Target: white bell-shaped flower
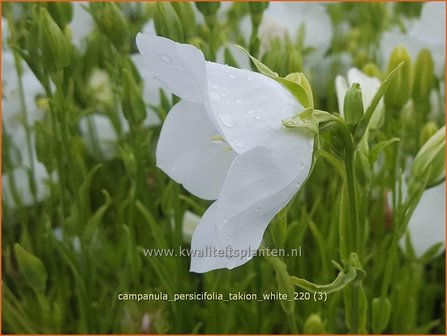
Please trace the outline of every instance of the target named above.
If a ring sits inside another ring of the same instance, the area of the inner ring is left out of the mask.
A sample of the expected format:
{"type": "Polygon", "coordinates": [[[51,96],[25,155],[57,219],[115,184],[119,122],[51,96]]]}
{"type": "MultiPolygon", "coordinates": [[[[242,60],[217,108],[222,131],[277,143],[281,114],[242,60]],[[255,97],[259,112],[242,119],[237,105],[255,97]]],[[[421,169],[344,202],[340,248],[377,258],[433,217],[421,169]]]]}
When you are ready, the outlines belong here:
{"type": "Polygon", "coordinates": [[[163,126],[156,152],[157,166],[192,193],[204,199],[216,200],[206,211],[192,237],[192,252],[191,271],[204,272],[221,268],[234,268],[250,260],[261,243],[264,231],[271,220],[292,198],[307,178],[311,167],[313,147],[313,135],[283,128],[282,120],[293,116],[304,109],[288,90],[275,81],[261,74],[205,61],[203,53],[193,46],[177,43],[165,38],[138,34],[137,45],[145,60],[149,72],[158,79],[174,94],[183,99],[170,110],[163,126]],[[233,253],[209,253],[207,252],[230,251],[233,253]]]}

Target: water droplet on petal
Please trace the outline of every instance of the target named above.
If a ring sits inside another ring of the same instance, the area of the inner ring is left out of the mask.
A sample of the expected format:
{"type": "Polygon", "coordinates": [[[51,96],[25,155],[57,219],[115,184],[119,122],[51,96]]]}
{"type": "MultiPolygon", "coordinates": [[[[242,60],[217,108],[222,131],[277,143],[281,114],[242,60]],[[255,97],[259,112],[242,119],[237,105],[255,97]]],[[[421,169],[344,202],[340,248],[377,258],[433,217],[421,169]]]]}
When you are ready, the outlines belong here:
{"type": "Polygon", "coordinates": [[[256,207],[255,210],[257,213],[260,209],[260,207],[256,207]]]}
{"type": "Polygon", "coordinates": [[[244,103],[244,100],[240,98],[237,98],[236,101],[236,103],[240,104],[244,103]]]}
{"type": "Polygon", "coordinates": [[[236,79],[236,76],[232,74],[230,74],[229,77],[231,79],[236,79]]]}
{"type": "Polygon", "coordinates": [[[212,85],[213,88],[217,90],[220,88],[216,85],[212,85]]]}
{"type": "Polygon", "coordinates": [[[230,128],[234,126],[233,119],[229,115],[222,113],[218,115],[219,116],[222,122],[225,126],[230,128]]]}
{"type": "Polygon", "coordinates": [[[299,183],[297,183],[296,187],[299,188],[301,187],[301,184],[299,183]]]}
{"type": "Polygon", "coordinates": [[[249,114],[254,114],[256,111],[252,109],[251,109],[246,112],[249,114]]]}
{"type": "Polygon", "coordinates": [[[159,56],[162,61],[166,63],[172,63],[172,60],[168,55],[164,54],[160,54],[159,56]]]}
{"type": "Polygon", "coordinates": [[[257,120],[261,120],[262,119],[261,116],[258,115],[254,118],[257,120]]]}
{"type": "Polygon", "coordinates": [[[248,81],[252,81],[253,79],[253,77],[249,76],[247,78],[248,81]]]}
{"type": "Polygon", "coordinates": [[[228,95],[224,92],[221,92],[221,96],[224,98],[228,97],[226,96],[228,95]]]}
{"type": "Polygon", "coordinates": [[[303,171],[305,167],[306,166],[302,163],[301,165],[300,163],[300,170],[303,171]]]}
{"type": "Polygon", "coordinates": [[[210,91],[210,95],[212,99],[213,98],[215,100],[220,100],[221,97],[219,92],[217,91],[210,91]]]}

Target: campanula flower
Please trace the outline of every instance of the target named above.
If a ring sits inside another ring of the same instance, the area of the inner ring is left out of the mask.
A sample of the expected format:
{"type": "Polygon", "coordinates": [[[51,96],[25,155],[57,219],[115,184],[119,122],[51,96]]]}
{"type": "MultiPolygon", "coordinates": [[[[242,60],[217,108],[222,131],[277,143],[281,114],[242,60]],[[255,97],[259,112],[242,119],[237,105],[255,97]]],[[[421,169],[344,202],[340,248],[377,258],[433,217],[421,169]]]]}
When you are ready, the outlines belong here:
{"type": "Polygon", "coordinates": [[[180,44],[165,38],[138,34],[137,45],[144,58],[151,75],[161,81],[170,92],[180,97],[181,101],[172,108],[163,124],[156,152],[157,166],[193,194],[206,200],[216,200],[206,211],[193,234],[191,248],[197,255],[192,257],[190,270],[194,272],[205,272],[215,269],[226,268],[231,269],[247,262],[254,256],[243,252],[257,250],[261,243],[264,231],[271,220],[294,196],[306,179],[311,169],[313,146],[313,135],[283,128],[282,121],[299,113],[303,108],[286,88],[275,81],[261,74],[206,61],[202,52],[192,45],[180,44]],[[233,253],[199,254],[209,248],[224,252],[232,249],[233,253]]]}

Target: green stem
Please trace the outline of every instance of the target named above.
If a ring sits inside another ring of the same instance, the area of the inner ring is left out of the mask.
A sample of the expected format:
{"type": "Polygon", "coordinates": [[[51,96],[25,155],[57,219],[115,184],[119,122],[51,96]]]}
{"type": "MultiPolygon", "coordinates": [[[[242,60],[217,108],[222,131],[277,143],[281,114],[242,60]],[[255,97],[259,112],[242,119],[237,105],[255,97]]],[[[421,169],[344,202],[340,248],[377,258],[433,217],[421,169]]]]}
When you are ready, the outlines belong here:
{"type": "Polygon", "coordinates": [[[295,316],[294,311],[287,313],[287,318],[289,327],[292,334],[299,334],[299,329],[298,329],[295,316]]]}

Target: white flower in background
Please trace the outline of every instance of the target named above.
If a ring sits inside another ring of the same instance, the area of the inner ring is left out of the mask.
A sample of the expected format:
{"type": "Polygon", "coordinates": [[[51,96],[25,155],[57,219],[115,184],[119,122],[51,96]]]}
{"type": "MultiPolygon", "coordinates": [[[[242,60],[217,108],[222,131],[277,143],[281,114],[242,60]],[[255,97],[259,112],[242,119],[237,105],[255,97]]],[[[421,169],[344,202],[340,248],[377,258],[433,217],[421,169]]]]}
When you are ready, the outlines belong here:
{"type": "MultiPolygon", "coordinates": [[[[198,225],[192,238],[191,249],[205,253],[207,249],[224,250],[230,248],[241,253],[257,250],[261,243],[264,231],[271,220],[293,197],[309,174],[312,158],[313,136],[282,128],[282,120],[293,116],[303,109],[286,89],[275,81],[261,74],[205,61],[203,53],[193,46],[180,44],[164,38],[137,34],[137,45],[146,62],[148,71],[166,85],[171,92],[183,99],[169,112],[162,129],[156,152],[157,166],[192,193],[204,199],[216,200],[207,210],[198,225]]],[[[229,269],[239,266],[251,259],[252,255],[242,257],[228,252],[224,255],[200,255],[192,257],[190,271],[204,272],[225,267],[229,269]]]]}
{"type": "Polygon", "coordinates": [[[416,255],[420,257],[432,246],[437,243],[443,242],[445,247],[445,225],[446,221],[445,212],[445,208],[446,200],[445,195],[446,191],[445,186],[445,182],[442,183],[425,191],[424,192],[408,224],[408,229],[410,233],[411,239],[416,255]]]}
{"type": "MultiPolygon", "coordinates": [[[[49,191],[46,182],[49,178],[47,171],[37,159],[34,147],[34,132],[33,128],[34,122],[43,118],[43,113],[38,107],[36,103],[37,96],[42,95],[44,91],[40,83],[26,64],[21,61],[22,73],[21,81],[24,93],[22,103],[19,78],[16,69],[14,55],[4,43],[2,54],[2,109],[3,137],[7,137],[8,154],[13,168],[2,174],[2,193],[5,204],[11,207],[18,206],[12,196],[14,188],[24,206],[31,205],[35,200],[40,201],[48,197],[49,191]],[[31,191],[30,178],[34,180],[36,191],[35,199],[31,191]],[[31,150],[28,145],[27,132],[25,125],[29,128],[31,150]],[[26,109],[26,119],[24,114],[23,103],[26,109]],[[31,174],[34,169],[34,176],[31,174]]],[[[3,39],[8,36],[6,20],[2,18],[3,39]]]]}
{"type": "Polygon", "coordinates": [[[90,34],[94,27],[94,21],[92,16],[84,7],[88,6],[88,2],[73,2],[73,17],[70,26],[71,30],[72,42],[78,48],[82,46],[82,43],[86,43],[85,42],[86,37],[90,34]]]}
{"type": "MultiPolygon", "coordinates": [[[[304,43],[305,47],[309,47],[315,49],[309,56],[308,61],[313,65],[323,58],[324,53],[329,49],[332,37],[332,24],[324,4],[292,2],[270,2],[268,7],[264,12],[262,21],[259,28],[259,36],[261,40],[266,42],[275,37],[284,38],[285,34],[289,34],[294,42],[302,25],[305,30],[305,36],[304,43]]],[[[247,39],[250,35],[251,31],[251,19],[247,17],[241,24],[241,30],[247,39]]]]}
{"type": "MultiPolygon", "coordinates": [[[[347,80],[341,76],[337,76],[335,80],[336,91],[340,115],[344,116],[344,100],[347,90],[355,83],[359,83],[362,91],[362,99],[364,110],[370,105],[380,85],[380,81],[376,78],[367,76],[357,68],[351,68],[347,74],[347,80]]],[[[380,124],[381,120],[381,113],[384,107],[383,99],[381,99],[375,110],[371,119],[371,127],[374,128],[380,124]]]]}
{"type": "Polygon", "coordinates": [[[445,34],[446,26],[445,2],[426,2],[423,6],[420,18],[408,29],[407,33],[389,32],[384,33],[382,37],[381,46],[382,54],[385,60],[388,60],[394,48],[399,45],[406,47],[414,62],[418,54],[421,49],[426,48],[430,50],[434,61],[436,74],[442,75],[445,64],[445,42],[446,38],[445,34]]]}
{"type": "Polygon", "coordinates": [[[191,242],[192,237],[195,230],[197,226],[201,219],[201,217],[194,213],[188,210],[187,209],[184,213],[182,221],[182,226],[183,240],[186,242],[191,242]]]}

